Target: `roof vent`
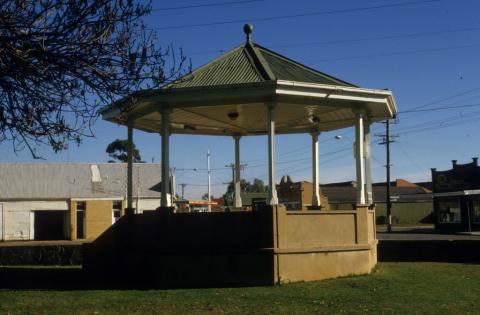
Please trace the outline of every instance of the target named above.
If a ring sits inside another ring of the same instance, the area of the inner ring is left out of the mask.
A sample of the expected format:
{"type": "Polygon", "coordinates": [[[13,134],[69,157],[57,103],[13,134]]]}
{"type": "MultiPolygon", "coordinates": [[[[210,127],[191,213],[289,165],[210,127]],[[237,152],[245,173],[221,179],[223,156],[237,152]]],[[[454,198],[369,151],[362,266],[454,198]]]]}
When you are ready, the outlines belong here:
{"type": "Polygon", "coordinates": [[[94,164],[93,164],[90,166],[91,170],[91,181],[94,182],[100,182],[102,181],[99,168],[98,169],[98,165],[94,164]]]}

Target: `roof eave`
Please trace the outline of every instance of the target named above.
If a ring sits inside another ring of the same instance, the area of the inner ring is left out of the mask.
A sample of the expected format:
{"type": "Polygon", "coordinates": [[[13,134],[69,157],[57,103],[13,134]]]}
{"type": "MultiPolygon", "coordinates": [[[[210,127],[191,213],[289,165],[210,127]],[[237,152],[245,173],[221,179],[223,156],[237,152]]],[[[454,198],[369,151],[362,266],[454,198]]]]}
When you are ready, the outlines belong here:
{"type": "MultiPolygon", "coordinates": [[[[382,90],[370,89],[346,86],[329,85],[323,84],[309,83],[292,81],[278,80],[277,83],[276,95],[280,97],[283,96],[292,96],[317,99],[325,99],[349,101],[350,103],[367,104],[384,104],[386,109],[385,114],[380,117],[370,117],[373,119],[382,119],[394,117],[397,111],[395,100],[391,91],[387,90],[382,90]]],[[[352,106],[346,104],[343,106],[352,106]]]]}
{"type": "Polygon", "coordinates": [[[138,93],[133,97],[137,100],[134,108],[128,109],[127,102],[130,102],[130,98],[125,98],[106,107],[101,110],[102,119],[121,124],[127,124],[128,119],[121,119],[122,114],[135,116],[135,112],[139,111],[143,114],[156,111],[160,111],[162,107],[176,108],[188,106],[191,107],[212,106],[220,104],[234,104],[243,102],[264,101],[270,101],[275,95],[276,81],[266,81],[262,82],[201,87],[169,88],[165,88],[154,90],[146,90],[138,93]]]}

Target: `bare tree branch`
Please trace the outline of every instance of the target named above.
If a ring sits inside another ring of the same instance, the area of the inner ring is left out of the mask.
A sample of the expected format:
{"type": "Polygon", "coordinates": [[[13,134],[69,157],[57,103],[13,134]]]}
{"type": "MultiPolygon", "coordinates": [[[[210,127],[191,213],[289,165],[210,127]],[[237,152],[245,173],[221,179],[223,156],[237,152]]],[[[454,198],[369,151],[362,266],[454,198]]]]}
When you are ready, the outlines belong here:
{"type": "Polygon", "coordinates": [[[70,142],[81,143],[82,137],[92,137],[91,127],[97,118],[99,108],[144,87],[154,87],[175,79],[184,68],[185,58],[180,50],[179,57],[170,45],[163,49],[155,45],[156,35],[145,28],[141,19],[151,11],[150,3],[145,4],[129,0],[5,0],[1,2],[0,21],[0,142],[11,141],[15,151],[28,148],[34,158],[38,158],[35,152],[35,146],[48,145],[56,152],[66,149],[70,142]]]}

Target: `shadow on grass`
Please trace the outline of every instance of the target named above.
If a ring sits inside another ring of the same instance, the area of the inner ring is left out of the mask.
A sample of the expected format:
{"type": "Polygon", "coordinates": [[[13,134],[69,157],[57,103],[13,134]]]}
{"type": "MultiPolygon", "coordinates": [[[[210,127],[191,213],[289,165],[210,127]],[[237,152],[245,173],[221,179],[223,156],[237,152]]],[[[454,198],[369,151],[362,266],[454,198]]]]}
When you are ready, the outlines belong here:
{"type": "Polygon", "coordinates": [[[80,268],[64,267],[15,267],[0,267],[0,289],[42,290],[77,290],[108,289],[147,289],[150,287],[148,283],[140,283],[134,280],[122,278],[120,273],[117,278],[111,278],[95,276],[90,275],[80,268]]]}
{"type": "Polygon", "coordinates": [[[2,266],[0,269],[0,290],[4,289],[11,290],[59,290],[63,291],[94,290],[124,290],[175,289],[198,288],[222,288],[268,286],[272,284],[264,282],[252,283],[254,282],[243,282],[193,281],[180,281],[176,284],[159,282],[155,275],[147,272],[143,272],[130,273],[126,271],[120,271],[98,274],[89,273],[80,267],[21,266],[2,266]]]}

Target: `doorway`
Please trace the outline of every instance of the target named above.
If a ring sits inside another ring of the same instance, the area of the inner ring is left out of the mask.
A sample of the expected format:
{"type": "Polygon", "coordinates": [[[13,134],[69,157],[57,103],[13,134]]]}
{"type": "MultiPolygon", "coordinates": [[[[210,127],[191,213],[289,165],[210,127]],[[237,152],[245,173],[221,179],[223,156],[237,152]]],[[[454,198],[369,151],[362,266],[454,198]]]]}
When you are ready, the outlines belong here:
{"type": "Polygon", "coordinates": [[[64,228],[67,216],[67,211],[45,210],[41,211],[34,211],[34,240],[62,240],[67,239],[64,232],[64,228]]]}

